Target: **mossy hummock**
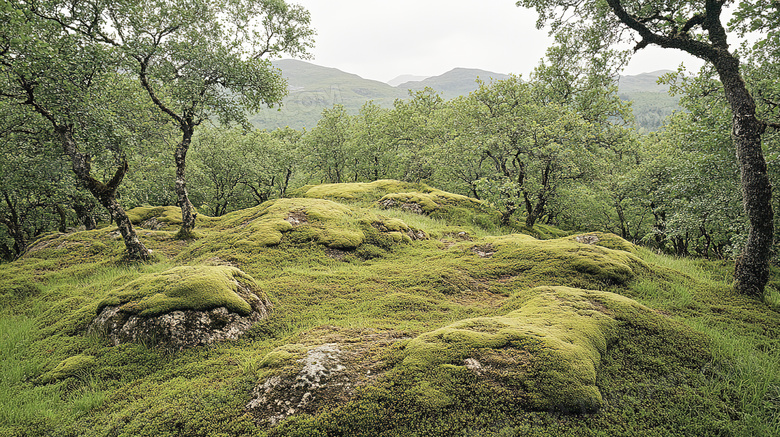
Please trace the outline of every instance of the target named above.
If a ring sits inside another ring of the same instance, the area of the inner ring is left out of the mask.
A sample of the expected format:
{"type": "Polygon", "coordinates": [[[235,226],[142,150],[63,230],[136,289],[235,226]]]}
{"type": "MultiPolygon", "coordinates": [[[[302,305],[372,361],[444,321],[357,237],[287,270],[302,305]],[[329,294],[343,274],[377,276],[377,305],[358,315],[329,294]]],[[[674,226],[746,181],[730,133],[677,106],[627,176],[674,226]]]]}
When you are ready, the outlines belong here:
{"type": "Polygon", "coordinates": [[[359,207],[352,207],[328,200],[320,199],[294,198],[269,201],[258,207],[227,215],[220,226],[227,234],[223,243],[231,244],[236,248],[245,251],[278,245],[284,242],[295,244],[317,243],[333,249],[353,250],[365,243],[387,248],[397,243],[409,242],[414,238],[425,238],[423,234],[407,225],[402,221],[381,216],[359,207]]]}
{"type": "Polygon", "coordinates": [[[366,207],[377,201],[386,195],[391,193],[412,192],[418,192],[425,193],[435,191],[440,191],[423,184],[417,183],[403,182],[395,180],[379,180],[368,183],[348,183],[313,185],[308,185],[296,190],[293,194],[298,197],[324,199],[361,204],[366,207]]]}
{"type": "Polygon", "coordinates": [[[161,225],[167,226],[170,225],[181,225],[181,211],[179,207],[171,206],[159,206],[155,207],[149,206],[135,207],[127,212],[128,217],[133,225],[137,225],[143,227],[157,227],[161,225]]]}
{"type": "Polygon", "coordinates": [[[254,279],[237,268],[228,266],[182,266],[173,268],[157,274],[147,274],[110,293],[98,306],[98,313],[108,306],[120,306],[120,311],[144,317],[150,317],[178,310],[206,311],[224,306],[228,311],[245,316],[253,311],[251,294],[257,294],[258,292],[254,279]]]}
{"type": "MultiPolygon", "coordinates": [[[[564,285],[585,288],[600,288],[624,284],[631,280],[639,274],[650,270],[649,266],[637,256],[624,250],[617,250],[592,244],[579,243],[574,237],[561,238],[549,240],[540,240],[524,234],[509,235],[484,238],[479,244],[472,242],[462,242],[455,246],[464,249],[468,256],[470,262],[466,264],[473,273],[496,278],[516,286],[531,287],[541,285],[564,285]],[[480,259],[481,248],[490,247],[491,256],[478,262],[474,258],[480,259]]],[[[618,237],[613,237],[618,240],[626,242],[618,237]]],[[[613,242],[613,246],[618,247],[617,243],[613,242]]]]}
{"type": "Polygon", "coordinates": [[[420,403],[425,403],[431,392],[442,392],[436,396],[442,399],[463,394],[441,382],[441,375],[451,375],[459,369],[473,374],[477,383],[486,384],[494,389],[497,396],[506,396],[509,403],[517,403],[529,409],[575,412],[594,412],[602,405],[602,397],[596,384],[597,372],[602,357],[611,341],[619,334],[619,318],[633,312],[640,312],[657,317],[651,310],[626,297],[607,292],[560,287],[539,287],[520,293],[515,299],[521,308],[500,316],[466,319],[421,335],[408,343],[404,350],[405,358],[395,370],[417,381],[413,393],[429,393],[420,403]]]}

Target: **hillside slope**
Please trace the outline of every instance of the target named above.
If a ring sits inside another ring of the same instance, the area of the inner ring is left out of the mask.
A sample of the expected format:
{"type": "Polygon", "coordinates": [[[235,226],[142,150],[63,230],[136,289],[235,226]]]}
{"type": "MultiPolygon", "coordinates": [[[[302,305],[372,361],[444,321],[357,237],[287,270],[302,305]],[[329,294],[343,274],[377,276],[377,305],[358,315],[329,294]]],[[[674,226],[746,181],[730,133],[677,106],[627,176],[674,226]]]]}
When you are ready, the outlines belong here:
{"type": "Polygon", "coordinates": [[[650,253],[610,234],[570,235],[554,228],[512,229],[497,226],[498,214],[487,204],[420,184],[378,181],[364,184],[341,184],[303,187],[295,198],[275,200],[221,217],[198,217],[198,240],[174,241],[176,226],[163,219],[172,208],[147,208],[131,211],[141,240],[156,253],[152,262],[131,265],[122,260],[123,247],[114,228],[50,235],[38,240],[21,260],[0,266],[3,307],[0,313],[0,436],[78,435],[83,436],[226,436],[665,435],[771,435],[780,431],[779,313],[759,302],[732,294],[725,263],[677,260],[650,253]]]}

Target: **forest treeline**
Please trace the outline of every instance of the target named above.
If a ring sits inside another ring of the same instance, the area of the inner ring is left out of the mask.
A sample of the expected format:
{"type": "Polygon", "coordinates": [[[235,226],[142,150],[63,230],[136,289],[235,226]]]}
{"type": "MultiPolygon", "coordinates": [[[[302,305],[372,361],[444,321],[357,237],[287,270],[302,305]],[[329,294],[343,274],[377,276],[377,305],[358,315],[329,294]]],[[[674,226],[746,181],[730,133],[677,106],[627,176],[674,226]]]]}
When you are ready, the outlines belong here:
{"type": "MultiPolygon", "coordinates": [[[[284,2],[256,0],[161,2],[158,9],[139,13],[137,1],[107,3],[3,1],[0,58],[3,72],[0,137],[0,251],[4,260],[16,259],[42,233],[116,222],[133,259],[147,256],[123,210],[142,205],[182,205],[182,238],[189,238],[197,223],[197,214],[221,215],[290,194],[301,185],[394,179],[417,182],[484,200],[500,211],[502,225],[531,227],[538,222],[570,230],[604,230],[669,253],[733,259],[742,249],[750,227],[742,204],[739,162],[734,157],[732,105],[720,79],[725,73],[710,64],[694,75],[683,71],[666,76],[683,109],[669,117],[658,132],[638,131],[630,103],[620,100],[613,80],[626,55],[613,50],[583,50],[579,34],[560,31],[545,59],[529,78],[516,77],[483,83],[470,95],[446,100],[432,88],[414,92],[387,109],[368,101],[356,116],[337,105],[323,111],[318,124],[309,130],[256,131],[248,122],[250,114],[261,107],[278,105],[286,92],[283,78],[267,59],[284,53],[305,57],[313,42],[307,10],[284,2]]],[[[769,123],[759,143],[767,157],[770,180],[778,182],[778,104],[780,91],[774,45],[745,46],[738,70],[755,99],[756,114],[769,123]]]]}
{"type": "MultiPolygon", "coordinates": [[[[670,117],[661,131],[642,135],[635,129],[630,106],[618,98],[613,88],[577,89],[577,83],[555,83],[556,76],[525,81],[518,77],[482,84],[469,96],[446,101],[433,89],[418,91],[387,109],[367,101],[358,115],[349,115],[341,105],[325,110],[317,126],[310,130],[281,129],[268,132],[233,126],[205,126],[196,134],[189,160],[189,199],[205,215],[218,216],[290,194],[305,184],[359,182],[387,179],[420,182],[487,201],[500,210],[505,224],[520,223],[530,227],[539,222],[579,231],[602,230],[669,253],[720,258],[733,257],[746,231],[739,192],[739,174],[731,146],[728,108],[717,92],[719,84],[704,73],[697,77],[680,78],[678,87],[685,110],[670,117]]],[[[2,248],[5,259],[13,259],[39,234],[79,227],[92,228],[111,219],[94,198],[79,187],[57,149],[41,147],[46,139],[17,134],[5,136],[2,168],[2,248]]],[[[179,137],[176,126],[163,120],[138,120],[137,130],[147,123],[146,137],[126,155],[130,169],[118,194],[124,208],[146,205],[176,205],[174,150],[179,137]]],[[[103,159],[108,177],[113,158],[110,150],[103,156],[94,156],[98,168],[103,159]]],[[[773,180],[779,177],[776,155],[769,153],[773,180]]],[[[769,150],[775,150],[775,141],[766,143],[769,150]]]]}

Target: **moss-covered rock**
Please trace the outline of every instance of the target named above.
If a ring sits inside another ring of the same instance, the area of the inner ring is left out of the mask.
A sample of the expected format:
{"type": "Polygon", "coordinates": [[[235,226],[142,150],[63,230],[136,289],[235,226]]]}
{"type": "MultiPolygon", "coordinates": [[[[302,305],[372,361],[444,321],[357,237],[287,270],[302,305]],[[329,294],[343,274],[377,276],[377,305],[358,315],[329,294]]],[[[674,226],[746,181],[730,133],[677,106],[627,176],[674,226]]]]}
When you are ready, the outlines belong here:
{"type": "Polygon", "coordinates": [[[579,243],[595,245],[615,250],[625,251],[633,254],[637,254],[637,246],[618,236],[612,233],[594,232],[589,232],[589,233],[573,235],[568,238],[579,243]]]}
{"type": "Polygon", "coordinates": [[[246,316],[263,305],[261,299],[265,301],[265,297],[258,289],[253,278],[235,267],[225,266],[182,266],[173,268],[157,274],[147,274],[110,293],[98,306],[98,312],[109,306],[118,306],[122,312],[147,317],[155,316],[177,310],[205,311],[224,306],[229,311],[246,316]]]}
{"type": "Polygon", "coordinates": [[[598,288],[605,286],[625,284],[639,273],[650,270],[647,264],[634,254],[621,250],[616,250],[596,245],[581,243],[570,237],[547,240],[540,240],[524,234],[513,234],[503,236],[487,237],[480,243],[467,242],[458,244],[475,257],[486,259],[473,265],[474,272],[512,282],[517,286],[533,287],[539,285],[571,285],[583,288],[598,288]],[[489,259],[479,255],[490,253],[489,259]],[[482,250],[489,247],[489,251],[482,250]]]}
{"type": "Polygon", "coordinates": [[[143,206],[137,207],[127,211],[127,215],[133,225],[148,229],[162,229],[169,226],[181,225],[181,208],[173,206],[159,206],[155,207],[149,206],[143,206]]]}
{"type": "Polygon", "coordinates": [[[182,266],[159,273],[145,275],[112,292],[98,306],[98,315],[90,326],[90,330],[104,333],[116,344],[127,342],[147,341],[176,349],[236,338],[260,320],[268,317],[271,305],[264,293],[259,290],[253,278],[236,268],[228,266],[182,266]]]}
{"type": "Polygon", "coordinates": [[[462,320],[445,327],[421,335],[408,343],[404,350],[405,357],[396,370],[417,381],[413,392],[424,398],[419,402],[426,403],[429,398],[445,399],[458,395],[457,390],[450,390],[440,375],[449,375],[466,370],[474,375],[477,383],[494,387],[496,395],[509,397],[524,408],[581,412],[593,412],[602,405],[602,397],[596,384],[597,371],[602,357],[611,341],[619,334],[618,317],[634,312],[653,314],[651,310],[625,297],[611,293],[562,287],[539,287],[522,293],[518,299],[520,308],[502,316],[484,317],[462,320]],[[410,372],[418,376],[409,376],[410,372]]]}
{"type": "Polygon", "coordinates": [[[435,212],[440,212],[447,208],[461,208],[486,209],[483,203],[477,200],[468,197],[439,190],[432,189],[427,192],[411,192],[393,193],[383,196],[378,202],[381,207],[386,208],[399,208],[430,215],[435,212]]]}

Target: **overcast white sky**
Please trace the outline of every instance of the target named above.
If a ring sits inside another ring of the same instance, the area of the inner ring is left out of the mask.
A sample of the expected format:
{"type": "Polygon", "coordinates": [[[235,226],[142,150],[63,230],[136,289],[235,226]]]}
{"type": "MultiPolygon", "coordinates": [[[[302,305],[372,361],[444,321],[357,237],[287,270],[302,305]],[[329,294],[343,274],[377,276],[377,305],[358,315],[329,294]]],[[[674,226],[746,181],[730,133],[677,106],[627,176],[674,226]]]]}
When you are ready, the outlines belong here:
{"type": "MultiPolygon", "coordinates": [[[[535,29],[536,13],[516,6],[513,0],[288,0],[306,7],[311,13],[313,26],[317,32],[313,63],[342,70],[366,78],[386,82],[402,74],[429,76],[439,75],[457,67],[476,68],[501,73],[521,74],[526,77],[538,63],[551,41],[546,31],[535,29]]],[[[690,69],[698,69],[701,62],[679,51],[647,48],[635,55],[623,74],[636,74],[663,69],[675,69],[683,61],[690,69]]]]}

